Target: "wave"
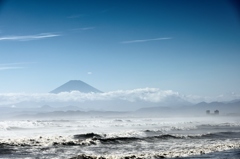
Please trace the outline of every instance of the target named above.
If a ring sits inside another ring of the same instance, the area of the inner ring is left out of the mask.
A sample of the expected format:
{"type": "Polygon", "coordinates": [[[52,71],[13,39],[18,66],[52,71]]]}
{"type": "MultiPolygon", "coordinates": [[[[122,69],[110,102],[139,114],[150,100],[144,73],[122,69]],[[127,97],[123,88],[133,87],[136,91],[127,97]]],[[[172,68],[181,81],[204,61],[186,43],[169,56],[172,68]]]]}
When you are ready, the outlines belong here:
{"type": "Polygon", "coordinates": [[[215,139],[224,139],[228,138],[226,139],[239,138],[240,136],[240,132],[219,132],[215,133],[212,133],[204,134],[197,136],[190,136],[190,135],[187,137],[194,138],[200,138],[215,139]]]}
{"type": "Polygon", "coordinates": [[[11,127],[11,126],[8,127],[4,129],[9,131],[16,130],[25,130],[27,128],[23,128],[14,126],[11,127]]]}
{"type": "Polygon", "coordinates": [[[111,155],[99,155],[81,154],[77,156],[69,158],[70,159],[147,159],[145,158],[152,159],[171,158],[191,159],[194,158],[194,159],[201,158],[213,158],[215,159],[224,158],[239,159],[240,150],[239,149],[240,147],[236,145],[235,146],[225,145],[216,145],[209,147],[209,149],[200,148],[198,149],[187,149],[178,151],[174,150],[172,150],[161,152],[157,152],[139,153],[125,154],[117,155],[119,154],[111,155]],[[228,148],[230,147],[234,148],[235,149],[228,148]]]}
{"type": "Polygon", "coordinates": [[[7,148],[2,145],[0,145],[0,155],[6,155],[11,154],[16,150],[8,148],[7,148]]]}
{"type": "Polygon", "coordinates": [[[7,131],[21,129],[27,129],[42,128],[50,126],[57,126],[57,124],[50,122],[38,121],[34,121],[25,120],[21,121],[0,121],[0,130],[5,130],[7,131]]]}
{"type": "Polygon", "coordinates": [[[73,136],[75,140],[76,139],[85,139],[94,138],[92,139],[97,138],[102,138],[103,136],[98,134],[92,133],[87,133],[85,134],[78,134],[73,136]]]}
{"type": "MultiPolygon", "coordinates": [[[[134,159],[155,158],[172,158],[202,154],[233,149],[240,149],[239,138],[239,132],[222,132],[205,134],[193,135],[192,136],[188,135],[164,134],[154,136],[136,137],[124,137],[122,136],[110,137],[106,134],[94,133],[79,134],[66,136],[53,136],[49,137],[45,136],[40,136],[33,138],[11,139],[0,139],[0,152],[2,147],[6,154],[11,153],[15,154],[17,153],[8,151],[8,148],[16,149],[19,153],[27,149],[30,154],[33,151],[43,158],[49,159],[54,158],[50,152],[62,152],[62,155],[68,155],[61,158],[70,158],[68,154],[85,154],[85,158],[106,159],[115,159],[130,158],[134,159]],[[47,149],[43,154],[42,151],[37,151],[41,149],[47,149]],[[228,139],[232,136],[237,138],[235,139],[228,139]],[[49,157],[42,156],[49,153],[49,157]]],[[[76,157],[72,157],[72,159],[82,158],[76,155],[76,157]]],[[[60,158],[58,155],[56,158],[60,158]]]]}
{"type": "Polygon", "coordinates": [[[178,139],[185,139],[189,138],[194,139],[192,138],[198,139],[205,138],[203,139],[220,138],[232,138],[236,137],[240,135],[240,133],[232,132],[222,132],[220,133],[213,133],[198,135],[183,135],[169,134],[165,134],[153,136],[139,137],[120,137],[122,136],[116,137],[105,137],[107,136],[106,134],[102,135],[93,133],[82,134],[74,135],[74,139],[79,139],[83,140],[90,139],[95,142],[98,141],[103,144],[124,144],[133,142],[138,141],[144,141],[149,142],[161,140],[178,139]]]}
{"type": "Polygon", "coordinates": [[[43,137],[41,136],[37,138],[31,138],[29,139],[25,138],[21,139],[4,139],[6,140],[0,139],[0,145],[19,146],[32,146],[53,145],[67,145],[71,146],[76,145],[80,145],[87,146],[101,144],[126,144],[136,142],[141,142],[143,141],[148,143],[171,140],[188,139],[216,139],[214,140],[221,139],[219,140],[226,139],[235,139],[233,138],[239,139],[240,133],[240,132],[220,132],[216,133],[199,134],[195,135],[187,135],[169,134],[165,134],[153,136],[137,137],[127,137],[121,136],[111,137],[107,137],[107,134],[99,134],[93,133],[79,134],[71,136],[65,137],[61,136],[49,137],[43,137]]]}

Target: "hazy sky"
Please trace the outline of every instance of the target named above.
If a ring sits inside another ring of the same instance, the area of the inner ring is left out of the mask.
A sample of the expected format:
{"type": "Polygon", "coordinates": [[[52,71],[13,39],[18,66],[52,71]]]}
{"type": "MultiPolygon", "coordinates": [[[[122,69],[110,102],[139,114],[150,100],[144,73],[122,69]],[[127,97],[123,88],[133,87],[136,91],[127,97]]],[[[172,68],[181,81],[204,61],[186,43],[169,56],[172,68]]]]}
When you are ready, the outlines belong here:
{"type": "Polygon", "coordinates": [[[0,93],[18,92],[37,93],[48,92],[70,80],[81,80],[105,92],[109,91],[151,87],[163,90],[172,90],[186,94],[203,95],[201,96],[216,95],[232,92],[240,93],[240,12],[235,1],[211,0],[117,0],[42,0],[4,0],[0,5],[0,93]]]}

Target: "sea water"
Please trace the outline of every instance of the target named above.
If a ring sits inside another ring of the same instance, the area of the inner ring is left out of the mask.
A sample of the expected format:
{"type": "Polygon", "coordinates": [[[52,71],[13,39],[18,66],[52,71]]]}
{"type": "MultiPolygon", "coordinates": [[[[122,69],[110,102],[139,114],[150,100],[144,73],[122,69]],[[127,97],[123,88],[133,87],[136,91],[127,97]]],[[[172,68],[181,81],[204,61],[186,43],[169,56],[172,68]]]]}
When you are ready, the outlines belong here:
{"type": "Polygon", "coordinates": [[[42,159],[69,159],[78,156],[87,156],[90,158],[108,158],[110,159],[131,158],[213,158],[217,159],[230,158],[236,159],[240,158],[240,117],[193,117],[180,118],[174,117],[162,118],[160,117],[156,118],[128,117],[89,117],[49,119],[37,119],[25,120],[21,119],[9,120],[0,120],[0,158],[35,159],[37,158],[42,159]]]}

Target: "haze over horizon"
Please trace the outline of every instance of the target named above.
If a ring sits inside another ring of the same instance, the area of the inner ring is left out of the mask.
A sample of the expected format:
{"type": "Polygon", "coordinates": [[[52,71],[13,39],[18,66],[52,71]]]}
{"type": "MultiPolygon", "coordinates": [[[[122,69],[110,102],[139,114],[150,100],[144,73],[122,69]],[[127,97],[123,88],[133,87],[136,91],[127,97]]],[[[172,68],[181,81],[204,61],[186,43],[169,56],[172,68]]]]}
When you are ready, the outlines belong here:
{"type": "Polygon", "coordinates": [[[4,99],[12,94],[14,95],[8,99],[13,99],[19,94],[27,94],[28,96],[41,95],[54,89],[70,80],[81,80],[104,92],[116,92],[120,90],[125,92],[149,88],[163,92],[171,91],[186,96],[196,96],[205,99],[213,98],[223,100],[234,99],[239,99],[240,95],[240,19],[238,3],[226,0],[212,1],[205,0],[197,1],[184,0],[180,1],[175,0],[169,1],[165,0],[137,1],[132,0],[124,1],[112,1],[108,0],[100,1],[93,0],[83,1],[74,0],[70,1],[62,0],[57,1],[37,0],[6,0],[0,2],[0,98],[4,99]]]}
{"type": "Polygon", "coordinates": [[[123,111],[130,110],[136,110],[141,108],[158,107],[171,107],[173,108],[193,106],[196,104],[200,104],[202,106],[206,106],[207,103],[214,105],[223,106],[224,104],[224,109],[231,108],[227,106],[238,106],[240,102],[240,95],[235,93],[225,94],[217,96],[207,96],[185,95],[175,91],[169,90],[161,90],[157,88],[141,88],[129,90],[120,90],[105,92],[103,92],[80,80],[72,80],[67,82],[53,90],[48,93],[0,93],[0,108],[3,107],[14,110],[13,108],[41,108],[46,105],[60,108],[65,106],[68,110],[73,106],[74,108],[77,107],[81,109],[92,110],[109,110],[114,111],[119,110],[123,111]]]}

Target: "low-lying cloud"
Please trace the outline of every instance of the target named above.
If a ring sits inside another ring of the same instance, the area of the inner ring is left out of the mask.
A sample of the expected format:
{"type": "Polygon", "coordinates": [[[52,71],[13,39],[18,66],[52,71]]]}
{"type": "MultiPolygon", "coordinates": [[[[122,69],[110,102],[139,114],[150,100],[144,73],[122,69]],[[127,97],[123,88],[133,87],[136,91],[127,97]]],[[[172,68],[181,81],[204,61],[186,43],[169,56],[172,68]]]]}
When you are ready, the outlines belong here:
{"type": "Polygon", "coordinates": [[[45,103],[52,102],[76,102],[99,101],[110,101],[121,100],[131,102],[139,102],[162,103],[170,103],[174,105],[181,103],[188,103],[186,102],[196,103],[204,101],[206,102],[217,101],[221,101],[232,100],[238,98],[239,100],[240,95],[236,94],[223,95],[215,97],[204,97],[189,95],[183,95],[177,92],[170,90],[161,90],[157,88],[144,88],[140,89],[126,90],[121,90],[109,92],[101,93],[82,93],[78,91],[67,92],[63,92],[58,94],[46,93],[29,94],[27,93],[6,93],[0,94],[0,106],[14,104],[22,102],[47,102],[45,103]]]}

